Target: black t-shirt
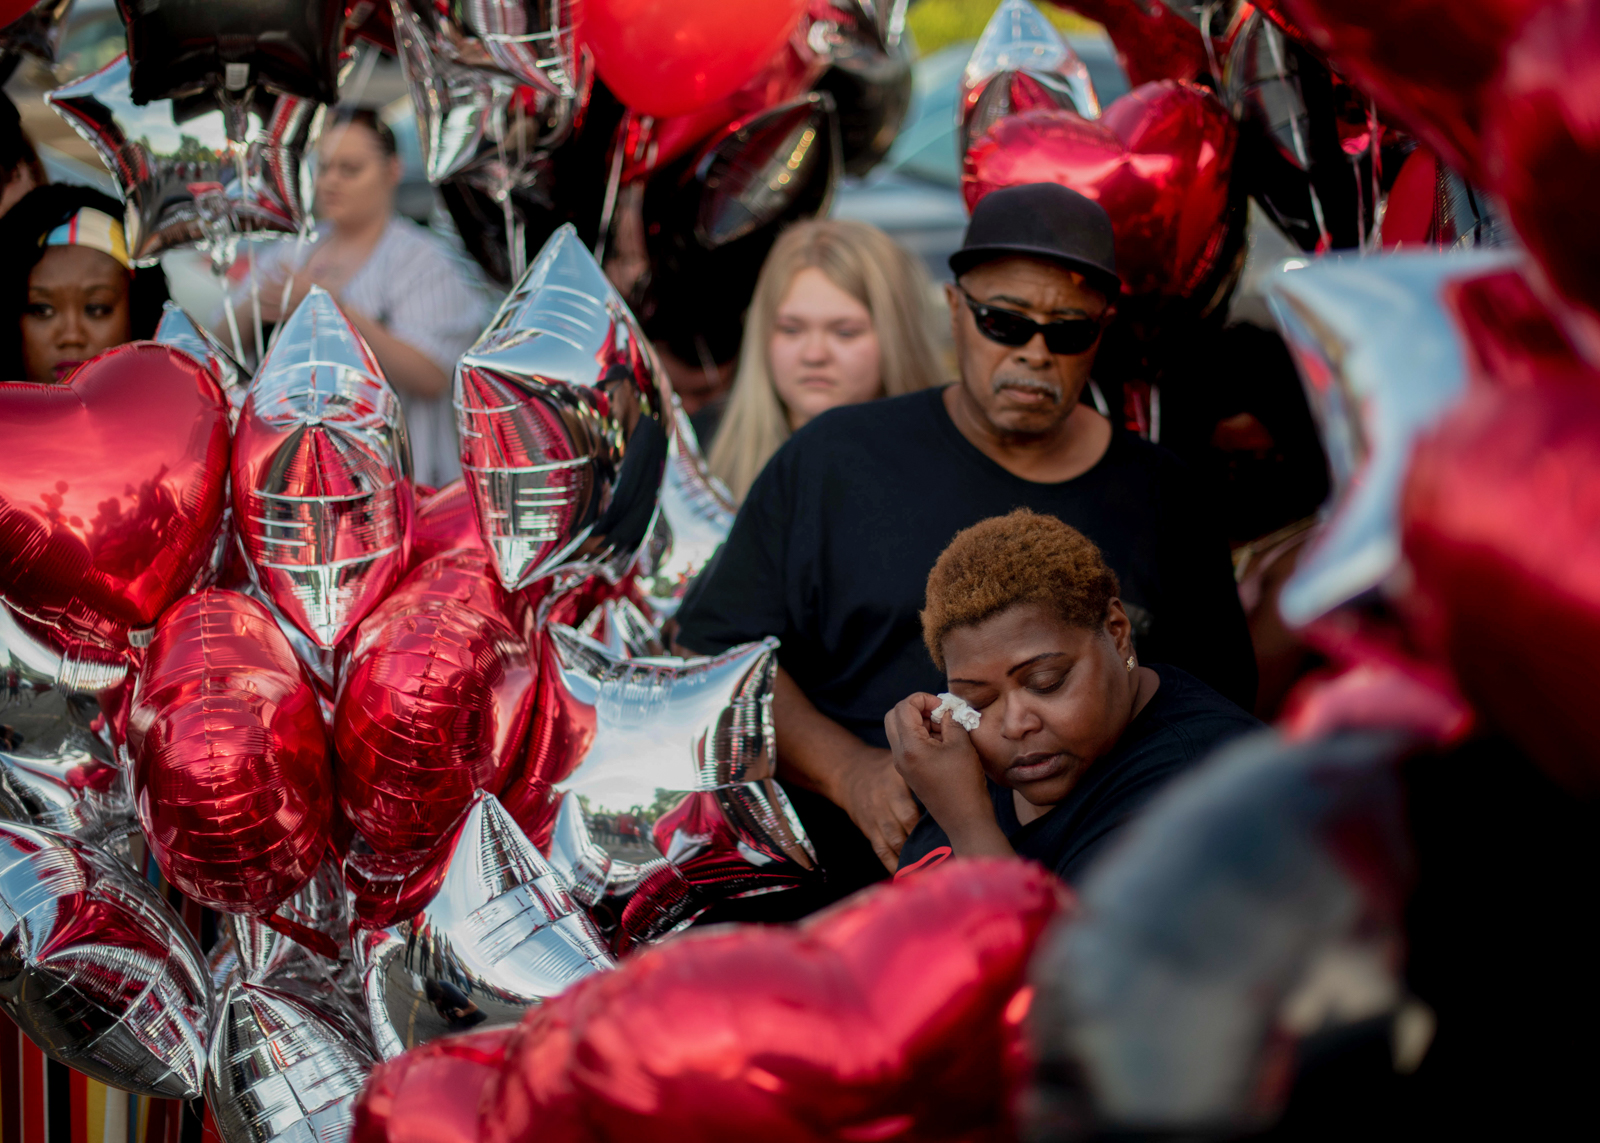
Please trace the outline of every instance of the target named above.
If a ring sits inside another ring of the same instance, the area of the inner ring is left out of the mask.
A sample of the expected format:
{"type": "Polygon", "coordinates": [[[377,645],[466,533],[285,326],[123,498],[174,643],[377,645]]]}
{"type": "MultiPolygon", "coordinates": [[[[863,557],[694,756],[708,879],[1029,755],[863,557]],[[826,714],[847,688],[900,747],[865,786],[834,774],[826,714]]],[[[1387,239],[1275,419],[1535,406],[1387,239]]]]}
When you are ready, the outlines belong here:
{"type": "MultiPolygon", "coordinates": [[[[1112,752],[1090,766],[1064,800],[1044,815],[1024,825],[1017,817],[1012,789],[988,782],[997,822],[1017,853],[1053,869],[1063,880],[1074,884],[1113,835],[1167,782],[1227,740],[1262,726],[1258,720],[1184,671],[1164,664],[1152,665],[1161,680],[1156,693],[1125,730],[1112,752]]],[[[949,837],[930,815],[924,814],[900,853],[900,869],[932,865],[951,853],[949,837]]]]}
{"type": "Polygon", "coordinates": [[[1257,672],[1223,537],[1212,529],[1192,478],[1172,454],[1118,430],[1100,462],[1076,479],[1050,484],[1022,480],[986,456],[952,424],[938,389],[828,411],[800,430],[777,452],[753,485],[726,542],[679,610],[679,643],[708,654],[772,634],[781,640],[780,662],[820,711],[875,746],[887,746],[881,719],[895,704],[916,691],[939,692],[945,684],[923,645],[920,616],[928,572],[957,531],[1020,507],[1056,516],[1094,540],[1119,579],[1142,659],[1177,664],[1245,707],[1253,706],[1257,672]]]}

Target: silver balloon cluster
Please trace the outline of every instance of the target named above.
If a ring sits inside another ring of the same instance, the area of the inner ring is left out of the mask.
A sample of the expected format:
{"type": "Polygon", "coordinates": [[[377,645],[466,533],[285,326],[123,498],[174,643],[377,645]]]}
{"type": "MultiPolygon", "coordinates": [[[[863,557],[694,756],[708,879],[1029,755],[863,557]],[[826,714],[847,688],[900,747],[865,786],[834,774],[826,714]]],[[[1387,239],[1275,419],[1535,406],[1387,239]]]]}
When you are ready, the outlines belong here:
{"type": "Polygon", "coordinates": [[[129,60],[124,54],[100,70],[49,92],[44,99],[99,153],[126,204],[125,225],[129,254],[137,264],[151,264],[166,250],[197,245],[210,251],[220,264],[231,262],[239,236],[299,234],[307,225],[312,184],[302,156],[320,133],[323,106],[312,100],[252,87],[228,100],[211,93],[134,103],[129,60]]]}

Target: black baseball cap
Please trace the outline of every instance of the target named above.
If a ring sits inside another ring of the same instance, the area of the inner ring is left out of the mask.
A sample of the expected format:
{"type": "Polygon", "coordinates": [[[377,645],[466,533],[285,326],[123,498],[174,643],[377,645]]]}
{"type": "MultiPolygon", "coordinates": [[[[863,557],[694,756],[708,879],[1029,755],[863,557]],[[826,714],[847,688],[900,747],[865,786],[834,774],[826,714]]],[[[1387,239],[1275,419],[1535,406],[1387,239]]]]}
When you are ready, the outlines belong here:
{"type": "Polygon", "coordinates": [[[1108,214],[1098,203],[1075,191],[1055,183],[1033,183],[997,189],[984,196],[974,208],[961,248],[949,257],[949,265],[957,278],[982,263],[1005,257],[1029,257],[1054,262],[1083,274],[1090,284],[1115,299],[1122,286],[1115,267],[1113,228],[1108,214]]]}

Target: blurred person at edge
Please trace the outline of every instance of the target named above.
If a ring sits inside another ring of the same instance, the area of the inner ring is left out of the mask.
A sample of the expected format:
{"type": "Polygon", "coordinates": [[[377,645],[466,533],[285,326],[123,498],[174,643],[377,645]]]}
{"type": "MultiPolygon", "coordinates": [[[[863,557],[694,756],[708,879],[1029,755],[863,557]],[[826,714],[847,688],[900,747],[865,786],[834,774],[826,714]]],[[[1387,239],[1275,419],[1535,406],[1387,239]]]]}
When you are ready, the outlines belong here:
{"type": "Polygon", "coordinates": [[[25,195],[36,187],[45,185],[48,181],[33,144],[22,127],[18,110],[8,96],[0,91],[0,216],[4,215],[25,195]]]}
{"type": "Polygon", "coordinates": [[[940,378],[926,313],[927,281],[923,267],[880,230],[860,221],[817,220],[798,223],[782,233],[763,265],[750,306],[736,377],[714,439],[704,442],[710,467],[740,502],[768,460],[795,431],[828,409],[921,390],[940,378]]]}
{"type": "Polygon", "coordinates": [[[48,384],[63,382],[80,364],[117,345],[153,336],[169,292],[161,267],[132,268],[122,223],[123,204],[91,188],[60,184],[36,187],[21,198],[0,221],[0,376],[48,384]]]}
{"type": "Polygon", "coordinates": [[[959,724],[933,693],[913,693],[885,716],[885,730],[897,770],[926,811],[901,850],[898,877],[958,857],[1021,855],[1040,862],[1075,884],[1110,840],[1166,783],[1228,740],[1261,727],[1261,722],[1183,670],[1166,664],[1140,662],[1117,579],[1091,541],[1054,517],[1018,510],[959,532],[929,573],[922,622],[924,642],[948,689],[980,716],[970,731],[959,724]]]}
{"type": "Polygon", "coordinates": [[[909,694],[942,690],[944,680],[924,648],[920,617],[927,574],[957,531],[1020,507],[1059,518],[1091,539],[1116,574],[1139,656],[1181,667],[1243,707],[1254,701],[1256,668],[1224,538],[1213,526],[1190,473],[1174,455],[1121,430],[1080,400],[1119,290],[1110,219],[1100,206],[1059,184],[1033,184],[994,191],[975,207],[962,248],[950,258],[957,281],[946,290],[961,380],[953,385],[827,411],[793,434],[757,477],[721,550],[684,599],[676,643],[702,654],[771,635],[782,641],[774,701],[779,773],[829,875],[824,885],[721,906],[706,919],[786,919],[813,910],[887,875],[921,813],[888,748],[883,715],[909,694]]]}
{"type": "MultiPolygon", "coordinates": [[[[372,349],[405,409],[415,481],[435,488],[460,476],[460,461],[450,389],[454,363],[479,335],[489,316],[488,299],[443,239],[394,211],[394,196],[403,172],[392,132],[372,111],[360,110],[336,115],[324,131],[318,153],[315,211],[319,220],[313,243],[302,245],[289,238],[266,245],[257,256],[263,322],[277,322],[293,312],[313,284],[327,290],[372,349]],[[288,306],[281,305],[286,283],[289,287],[288,306]]],[[[242,330],[253,320],[247,285],[232,294],[236,318],[242,330]]]]}

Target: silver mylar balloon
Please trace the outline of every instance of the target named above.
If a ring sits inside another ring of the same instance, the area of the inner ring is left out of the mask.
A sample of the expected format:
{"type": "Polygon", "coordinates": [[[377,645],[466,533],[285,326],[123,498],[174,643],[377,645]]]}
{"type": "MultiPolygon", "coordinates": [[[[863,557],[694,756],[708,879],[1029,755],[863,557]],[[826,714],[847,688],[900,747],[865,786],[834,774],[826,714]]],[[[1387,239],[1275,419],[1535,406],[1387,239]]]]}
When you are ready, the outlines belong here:
{"type": "Polygon", "coordinates": [[[564,883],[493,796],[478,792],[460,822],[421,863],[421,868],[444,868],[436,889],[415,913],[387,927],[369,930],[358,917],[352,933],[376,1049],[384,1059],[446,1034],[483,1025],[515,1023],[529,1006],[559,993],[575,981],[615,965],[592,921],[574,902],[564,883]]]}
{"type": "Polygon", "coordinates": [[[5,737],[0,746],[0,817],[61,832],[98,845],[130,831],[133,806],[121,772],[113,762],[109,747],[89,726],[101,711],[92,696],[74,694],[19,679],[14,694],[8,684],[6,696],[0,698],[0,719],[5,737]]]}
{"type": "Polygon", "coordinates": [[[326,292],[315,286],[282,327],[254,377],[235,432],[231,480],[236,528],[255,583],[284,615],[319,647],[333,648],[395,585],[408,563],[413,511],[410,454],[400,400],[388,383],[370,349],[326,292]]]}
{"type": "Polygon", "coordinates": [[[397,30],[402,20],[422,34],[435,58],[474,69],[499,72],[551,95],[570,96],[574,94],[573,0],[451,0],[443,4],[433,0],[394,0],[397,30]]]}
{"type": "Polygon", "coordinates": [[[794,887],[817,868],[814,850],[774,775],[776,764],[771,705],[777,642],[773,639],[737,647],[716,657],[625,659],[561,624],[549,624],[543,671],[554,673],[551,702],[570,723],[594,727],[580,758],[529,758],[530,768],[568,768],[565,776],[552,775],[553,790],[561,796],[550,859],[586,904],[624,884],[638,886],[623,915],[621,947],[653,938],[685,923],[718,899],[794,887]]]}
{"type": "Polygon", "coordinates": [[[1041,945],[1030,969],[1037,992],[1028,1020],[1039,1069],[1027,1105],[1042,1117],[1027,1138],[1061,1138],[1044,1123],[1073,1122],[1070,1136],[1114,1137],[1127,1130],[1145,1137],[1241,1138],[1269,1125],[1279,1113],[1306,1041],[1387,1021],[1397,1071],[1413,1068],[1421,1057],[1405,1047],[1407,1012],[1429,1019],[1405,992],[1403,908],[1414,872],[1399,764],[1408,746],[1399,734],[1346,734],[1295,745],[1265,732],[1230,745],[1156,798],[1079,886],[1079,909],[1041,945]]]}
{"type": "Polygon", "coordinates": [[[116,686],[127,677],[128,663],[120,658],[106,662],[79,659],[62,653],[49,644],[44,633],[33,628],[25,618],[14,612],[4,600],[0,598],[0,670],[5,673],[8,690],[13,677],[74,692],[88,694],[116,686]]]}
{"type": "Polygon", "coordinates": [[[1235,119],[1257,123],[1287,161],[1303,171],[1311,170],[1311,123],[1296,72],[1297,63],[1279,26],[1253,11],[1239,30],[1227,62],[1223,97],[1235,119]]]}
{"type": "Polygon", "coordinates": [[[1093,120],[1100,116],[1100,105],[1086,66],[1061,35],[1028,0],[1003,0],[985,27],[962,74],[957,114],[960,154],[965,154],[997,120],[1018,112],[1041,108],[1062,108],[1093,120]]]}
{"type": "Polygon", "coordinates": [[[695,576],[703,571],[726,538],[737,510],[726,488],[709,472],[689,421],[675,404],[673,428],[655,523],[633,569],[636,583],[657,625],[674,616],[695,576]]]}
{"type": "MultiPolygon", "coordinates": [[[[458,19],[468,7],[451,5],[448,12],[425,0],[393,0],[394,24],[400,64],[415,109],[426,178],[435,185],[452,176],[465,175],[497,197],[535,181],[546,150],[563,139],[588,91],[574,88],[569,23],[565,34],[567,55],[547,69],[532,69],[541,77],[536,85],[501,68],[489,54],[485,40],[463,35],[458,19]]],[[[499,0],[470,5],[474,18],[521,5],[499,0]]],[[[537,42],[494,41],[513,55],[537,42]]],[[[557,44],[561,37],[537,43],[557,44]]]]}
{"type": "Polygon", "coordinates": [[[207,1102],[223,1143],[330,1143],[348,1139],[353,1119],[353,1103],[374,1063],[370,1052],[301,995],[269,985],[235,981],[222,996],[219,1019],[211,1041],[205,1086],[207,1102]]]}
{"type": "Polygon", "coordinates": [[[336,977],[339,955],[348,952],[349,916],[342,874],[332,861],[324,861],[309,882],[274,911],[274,916],[290,923],[290,933],[301,933],[299,940],[269,925],[265,918],[228,914],[226,922],[241,980],[279,982],[291,978],[325,981],[336,977]]]}
{"type": "Polygon", "coordinates": [[[322,106],[311,100],[250,89],[238,104],[222,109],[209,94],[135,105],[130,94],[128,61],[124,54],[101,70],[48,92],[44,100],[98,151],[125,202],[126,240],[134,262],[151,265],[166,250],[197,244],[218,248],[244,234],[292,234],[307,225],[312,182],[302,156],[320,133],[322,106]]]}
{"type": "Polygon", "coordinates": [[[668,454],[669,383],[638,323],[570,224],[558,228],[475,344],[457,365],[454,390],[464,475],[483,537],[508,590],[561,571],[599,572],[616,581],[648,535],[668,454]]]}
{"type": "Polygon", "coordinates": [[[186,351],[211,371],[218,381],[229,403],[231,416],[235,422],[247,395],[250,378],[250,372],[231,355],[203,325],[197,323],[175,302],[169,301],[164,304],[162,317],[151,340],[186,351]]]}
{"type": "Polygon", "coordinates": [[[205,961],[182,922],[148,882],[106,852],[63,835],[14,823],[0,825],[0,1006],[47,1056],[114,1087],[160,1098],[191,1099],[202,1094],[212,995],[205,961]]]}
{"type": "Polygon", "coordinates": [[[0,53],[28,52],[48,64],[55,63],[63,25],[74,0],[39,0],[31,9],[0,30],[0,53]]]}
{"type": "Polygon", "coordinates": [[[1334,487],[1331,519],[1312,549],[1304,555],[1280,594],[1279,609],[1291,626],[1301,626],[1381,584],[1400,564],[1399,499],[1414,440],[1453,407],[1465,393],[1466,371],[1459,331],[1441,296],[1448,283],[1516,264],[1508,252],[1482,251],[1389,255],[1345,262],[1289,263],[1267,279],[1267,301],[1294,357],[1328,457],[1334,487]]]}
{"type": "Polygon", "coordinates": [[[667,651],[661,631],[630,598],[623,597],[603,601],[576,627],[580,633],[600,644],[619,658],[636,658],[666,655],[667,651]]]}

